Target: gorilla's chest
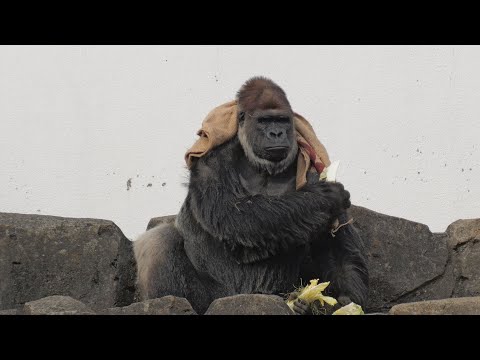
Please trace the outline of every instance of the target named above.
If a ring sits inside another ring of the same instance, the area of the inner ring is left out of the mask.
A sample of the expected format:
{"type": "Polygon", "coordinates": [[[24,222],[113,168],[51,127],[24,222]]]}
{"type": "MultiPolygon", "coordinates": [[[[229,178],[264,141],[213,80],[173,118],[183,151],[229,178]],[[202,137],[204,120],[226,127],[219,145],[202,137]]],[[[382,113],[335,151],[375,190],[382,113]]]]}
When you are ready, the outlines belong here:
{"type": "Polygon", "coordinates": [[[283,173],[275,175],[271,175],[264,171],[259,171],[243,160],[237,166],[237,170],[240,182],[244,188],[249,194],[254,195],[261,194],[271,196],[279,196],[291,191],[295,191],[296,187],[296,164],[294,164],[283,173]]]}
{"type": "Polygon", "coordinates": [[[288,253],[253,263],[239,263],[225,248],[222,242],[208,234],[195,219],[190,209],[188,196],[178,215],[176,225],[184,241],[184,250],[191,263],[200,277],[209,280],[210,290],[219,296],[227,296],[242,293],[275,293],[290,291],[293,284],[297,283],[301,264],[305,256],[305,250],[301,248],[294,249],[288,253]]]}

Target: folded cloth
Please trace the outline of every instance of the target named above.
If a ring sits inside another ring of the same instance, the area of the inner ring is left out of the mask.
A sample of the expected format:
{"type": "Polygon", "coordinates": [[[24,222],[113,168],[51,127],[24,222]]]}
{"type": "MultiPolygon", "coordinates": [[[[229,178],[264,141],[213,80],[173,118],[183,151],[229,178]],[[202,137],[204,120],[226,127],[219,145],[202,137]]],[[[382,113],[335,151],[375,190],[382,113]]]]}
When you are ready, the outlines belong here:
{"type": "MultiPolygon", "coordinates": [[[[202,127],[197,133],[200,137],[188,151],[185,155],[185,160],[189,169],[192,165],[194,157],[199,158],[215,147],[224,143],[233,138],[236,134],[238,129],[237,108],[237,102],[234,100],[221,105],[217,107],[210,112],[202,123],[202,127]]],[[[306,177],[309,170],[313,167],[320,175],[324,168],[329,166],[330,162],[328,154],[324,146],[318,139],[310,123],[301,115],[294,113],[294,124],[296,132],[296,139],[300,150],[298,156],[297,165],[296,188],[298,189],[304,186],[307,181],[306,177]]]]}

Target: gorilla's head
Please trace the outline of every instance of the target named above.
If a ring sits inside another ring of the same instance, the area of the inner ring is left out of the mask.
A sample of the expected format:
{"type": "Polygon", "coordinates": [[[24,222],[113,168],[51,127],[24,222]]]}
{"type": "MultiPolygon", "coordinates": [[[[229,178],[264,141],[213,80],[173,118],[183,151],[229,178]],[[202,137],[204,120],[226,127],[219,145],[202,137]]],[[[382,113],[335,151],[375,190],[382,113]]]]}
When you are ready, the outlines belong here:
{"type": "Polygon", "coordinates": [[[273,175],[283,172],[296,158],[298,150],[293,122],[293,112],[285,93],[279,86],[269,79],[262,77],[255,77],[248,80],[237,93],[238,113],[238,137],[248,160],[257,167],[273,175]]]}

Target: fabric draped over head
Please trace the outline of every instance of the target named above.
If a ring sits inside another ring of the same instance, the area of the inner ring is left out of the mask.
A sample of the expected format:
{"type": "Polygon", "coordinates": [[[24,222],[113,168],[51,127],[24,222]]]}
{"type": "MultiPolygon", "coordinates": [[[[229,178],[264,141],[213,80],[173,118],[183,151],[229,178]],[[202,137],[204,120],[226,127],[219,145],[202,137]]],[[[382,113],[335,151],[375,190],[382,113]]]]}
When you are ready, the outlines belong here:
{"type": "MultiPolygon", "coordinates": [[[[207,116],[203,122],[201,128],[197,133],[199,138],[185,155],[185,160],[189,169],[193,163],[193,159],[201,157],[214,148],[232,139],[237,133],[238,128],[237,105],[237,101],[235,100],[221,105],[213,109],[207,116]]],[[[330,165],[329,157],[325,148],[318,138],[309,122],[301,115],[294,113],[294,124],[299,151],[297,165],[296,188],[299,189],[307,183],[306,177],[309,170],[313,166],[319,174],[330,165]]]]}

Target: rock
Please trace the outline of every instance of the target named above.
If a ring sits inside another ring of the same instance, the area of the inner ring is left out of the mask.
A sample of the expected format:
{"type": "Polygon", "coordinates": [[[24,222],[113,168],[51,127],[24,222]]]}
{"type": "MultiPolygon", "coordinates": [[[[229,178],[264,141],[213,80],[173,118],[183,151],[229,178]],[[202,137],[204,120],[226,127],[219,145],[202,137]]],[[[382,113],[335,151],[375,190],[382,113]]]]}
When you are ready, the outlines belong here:
{"type": "Polygon", "coordinates": [[[399,304],[391,308],[390,313],[392,315],[480,315],[480,297],[465,297],[461,298],[453,298],[447,299],[418,302],[399,304]]]}
{"type": "Polygon", "coordinates": [[[373,312],[375,313],[366,313],[363,315],[375,315],[373,316],[378,315],[389,315],[389,313],[377,312],[373,312]]]}
{"type": "Polygon", "coordinates": [[[242,294],[233,296],[221,298],[214,300],[206,311],[205,315],[293,315],[292,311],[281,297],[273,295],[255,294],[242,294]]]}
{"type": "Polygon", "coordinates": [[[151,219],[148,224],[146,230],[148,230],[161,224],[167,224],[172,223],[175,221],[176,217],[176,215],[167,215],[169,216],[156,217],[151,219]]]}
{"type": "Polygon", "coordinates": [[[449,237],[448,242],[450,248],[456,248],[460,246],[464,245],[471,241],[476,242],[480,242],[480,219],[469,219],[465,220],[458,220],[449,225],[446,231],[449,237]]]}
{"type": "Polygon", "coordinates": [[[166,296],[161,298],[147,300],[142,302],[135,303],[125,307],[119,307],[106,309],[100,312],[102,315],[197,315],[190,304],[186,299],[173,296],[166,296]]]}
{"type": "Polygon", "coordinates": [[[23,315],[95,315],[95,313],[83,303],[68,296],[50,296],[41,299],[25,303],[22,310],[19,313],[23,315]]]}
{"type": "Polygon", "coordinates": [[[453,292],[453,297],[480,296],[480,219],[475,219],[471,220],[459,220],[453,223],[447,228],[448,240],[448,245],[451,251],[452,256],[453,272],[456,280],[453,292]]]}
{"type": "Polygon", "coordinates": [[[70,296],[81,301],[95,309],[132,304],[134,292],[135,264],[133,255],[132,244],[112,221],[93,219],[75,219],[49,216],[0,213],[0,309],[16,308],[24,303],[52,295],[61,295],[70,296]]]}
{"type": "MultiPolygon", "coordinates": [[[[401,302],[406,303],[427,300],[443,299],[451,297],[456,282],[453,270],[453,265],[450,258],[452,257],[449,255],[446,266],[443,274],[424,284],[413,291],[401,297],[401,302]]],[[[434,233],[433,238],[435,242],[447,242],[448,236],[444,233],[434,233]]]]}
{"type": "Polygon", "coordinates": [[[427,226],[403,219],[381,214],[359,206],[352,206],[350,213],[354,220],[354,224],[364,240],[366,247],[370,280],[370,287],[368,303],[365,309],[369,312],[382,312],[389,309],[393,305],[402,302],[408,298],[425,298],[432,299],[445,297],[445,294],[450,294],[453,289],[453,277],[443,277],[448,263],[447,237],[440,234],[432,234],[427,226]]]}
{"type": "Polygon", "coordinates": [[[10,309],[6,310],[0,310],[0,316],[3,315],[17,315],[17,309],[10,309]]]}

